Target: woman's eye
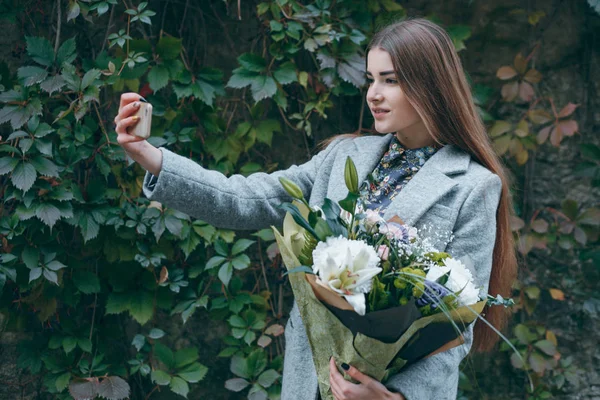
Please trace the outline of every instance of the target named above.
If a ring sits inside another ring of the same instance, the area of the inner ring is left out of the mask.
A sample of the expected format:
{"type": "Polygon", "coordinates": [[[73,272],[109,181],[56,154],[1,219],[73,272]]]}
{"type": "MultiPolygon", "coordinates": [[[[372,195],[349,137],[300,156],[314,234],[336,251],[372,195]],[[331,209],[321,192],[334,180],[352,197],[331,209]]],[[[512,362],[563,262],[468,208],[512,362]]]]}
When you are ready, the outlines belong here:
{"type": "Polygon", "coordinates": [[[397,80],[392,79],[388,79],[387,78],[386,83],[392,84],[396,84],[398,83],[397,80]]]}

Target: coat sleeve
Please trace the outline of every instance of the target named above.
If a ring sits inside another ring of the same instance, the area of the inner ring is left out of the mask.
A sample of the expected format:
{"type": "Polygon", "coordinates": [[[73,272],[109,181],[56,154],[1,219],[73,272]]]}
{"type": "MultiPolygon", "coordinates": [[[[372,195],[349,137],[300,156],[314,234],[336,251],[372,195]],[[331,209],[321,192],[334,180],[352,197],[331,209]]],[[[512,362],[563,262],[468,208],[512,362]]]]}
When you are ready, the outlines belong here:
{"type": "MultiPolygon", "coordinates": [[[[488,289],[492,263],[492,258],[496,235],[496,214],[501,192],[501,180],[496,174],[490,174],[487,178],[476,184],[460,209],[453,233],[455,237],[445,250],[454,258],[470,257],[473,262],[473,276],[477,287],[481,285],[486,293],[488,289]]],[[[464,332],[465,344],[421,360],[403,370],[386,381],[385,385],[391,391],[401,393],[408,400],[450,399],[455,400],[457,391],[459,371],[459,365],[470,349],[473,341],[473,323],[464,332]]]]}
{"type": "Polygon", "coordinates": [[[155,176],[147,172],[144,178],[143,191],[146,197],[218,227],[228,229],[261,229],[281,222],[285,213],[277,207],[281,202],[291,201],[291,197],[285,192],[279,181],[279,177],[285,177],[298,185],[308,200],[317,174],[323,161],[332,154],[343,140],[338,139],[307,162],[299,166],[294,165],[286,170],[270,173],[255,173],[245,177],[241,175],[226,176],[219,172],[206,169],[190,159],[180,156],[165,148],[160,148],[163,157],[160,175],[155,176]]]}

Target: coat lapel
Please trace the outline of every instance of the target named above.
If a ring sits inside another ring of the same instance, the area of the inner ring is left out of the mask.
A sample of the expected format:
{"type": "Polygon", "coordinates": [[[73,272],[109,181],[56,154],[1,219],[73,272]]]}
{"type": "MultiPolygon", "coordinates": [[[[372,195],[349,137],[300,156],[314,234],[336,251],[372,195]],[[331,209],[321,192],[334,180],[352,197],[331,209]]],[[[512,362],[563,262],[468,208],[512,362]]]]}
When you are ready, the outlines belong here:
{"type": "Polygon", "coordinates": [[[384,219],[388,220],[397,214],[406,224],[414,225],[424,213],[452,189],[457,183],[449,176],[466,172],[470,161],[470,155],[454,146],[446,145],[440,149],[428,160],[399,193],[389,206],[384,215],[384,219]]]}

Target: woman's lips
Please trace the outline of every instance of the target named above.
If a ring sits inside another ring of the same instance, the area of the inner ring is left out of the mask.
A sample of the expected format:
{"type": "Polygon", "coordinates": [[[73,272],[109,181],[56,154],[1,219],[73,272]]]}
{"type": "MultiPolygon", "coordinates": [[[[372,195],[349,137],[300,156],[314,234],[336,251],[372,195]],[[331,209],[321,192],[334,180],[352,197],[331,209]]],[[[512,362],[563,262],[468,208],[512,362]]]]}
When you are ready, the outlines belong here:
{"type": "Polygon", "coordinates": [[[373,109],[372,111],[374,118],[379,119],[383,118],[388,112],[389,114],[389,110],[381,109],[373,109]]]}

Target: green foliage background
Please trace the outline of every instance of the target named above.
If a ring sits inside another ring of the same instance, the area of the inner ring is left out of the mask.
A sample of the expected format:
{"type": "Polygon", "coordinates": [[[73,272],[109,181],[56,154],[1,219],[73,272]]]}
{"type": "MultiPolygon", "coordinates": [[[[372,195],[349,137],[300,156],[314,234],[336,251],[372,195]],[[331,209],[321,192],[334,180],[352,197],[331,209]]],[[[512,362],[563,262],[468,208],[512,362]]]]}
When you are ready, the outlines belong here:
{"type": "MultiPolygon", "coordinates": [[[[582,121],[581,102],[555,80],[544,82],[554,71],[550,64],[540,73],[540,46],[552,46],[538,37],[553,24],[560,5],[552,13],[533,7],[498,7],[489,13],[487,23],[470,26],[464,11],[390,0],[301,2],[292,0],[234,2],[230,1],[5,0],[0,5],[0,26],[18,31],[6,34],[19,39],[4,51],[0,67],[0,194],[0,331],[5,345],[9,334],[18,350],[16,359],[3,358],[15,371],[2,376],[5,398],[67,399],[93,397],[145,399],[154,398],[279,398],[284,344],[282,332],[292,300],[270,231],[247,233],[218,229],[141,196],[143,169],[129,163],[117,142],[112,123],[122,91],[140,92],[155,106],[151,141],[226,174],[270,171],[307,160],[321,139],[343,132],[372,132],[372,120],[365,108],[364,48],[377,26],[407,15],[426,15],[446,28],[468,66],[485,44],[503,40],[494,25],[500,22],[529,32],[529,39],[506,41],[487,75],[472,76],[473,92],[496,148],[515,175],[516,218],[513,222],[523,273],[515,288],[515,318],[507,334],[525,358],[525,365],[504,346],[493,354],[465,360],[459,398],[567,398],[585,385],[584,362],[571,356],[573,347],[561,347],[562,322],[547,318],[549,308],[576,302],[580,307],[562,308],[583,324],[597,321],[600,304],[596,294],[599,271],[598,230],[600,219],[597,197],[533,200],[536,158],[568,151],[573,161],[568,180],[597,195],[600,178],[600,150],[593,137],[598,120],[582,121]],[[536,390],[529,392],[525,371],[532,376],[536,390]],[[507,383],[499,392],[497,382],[507,383]]],[[[590,33],[598,26],[598,2],[579,2],[590,33]]]]}

